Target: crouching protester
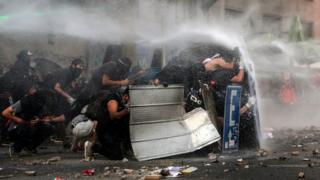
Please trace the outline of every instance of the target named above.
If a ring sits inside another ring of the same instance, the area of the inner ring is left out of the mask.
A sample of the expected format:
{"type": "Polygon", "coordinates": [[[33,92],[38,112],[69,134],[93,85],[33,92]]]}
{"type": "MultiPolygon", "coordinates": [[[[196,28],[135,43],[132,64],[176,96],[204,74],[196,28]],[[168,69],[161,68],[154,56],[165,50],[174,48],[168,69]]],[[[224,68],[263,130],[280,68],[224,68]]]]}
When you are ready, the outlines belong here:
{"type": "Polygon", "coordinates": [[[85,149],[84,154],[85,156],[85,160],[93,160],[93,153],[98,153],[112,160],[120,160],[124,158],[124,154],[130,150],[129,125],[129,110],[126,106],[129,100],[129,91],[128,87],[113,90],[102,102],[100,108],[98,112],[98,121],[96,129],[97,136],[99,143],[93,143],[89,141],[85,141],[85,149]]]}
{"type": "Polygon", "coordinates": [[[58,116],[48,114],[47,97],[50,96],[50,93],[46,91],[36,91],[35,93],[25,96],[14,104],[5,109],[2,113],[3,117],[7,120],[6,125],[9,138],[13,143],[9,150],[10,156],[14,154],[19,154],[23,149],[30,152],[37,153],[36,148],[41,144],[53,133],[54,129],[53,122],[60,122],[65,120],[63,116],[58,116]]]}
{"type": "Polygon", "coordinates": [[[87,114],[81,113],[72,120],[71,125],[73,137],[71,149],[73,152],[77,152],[79,150],[83,150],[84,142],[88,140],[94,143],[96,142],[96,130],[97,121],[95,121],[89,118],[87,114]]]}

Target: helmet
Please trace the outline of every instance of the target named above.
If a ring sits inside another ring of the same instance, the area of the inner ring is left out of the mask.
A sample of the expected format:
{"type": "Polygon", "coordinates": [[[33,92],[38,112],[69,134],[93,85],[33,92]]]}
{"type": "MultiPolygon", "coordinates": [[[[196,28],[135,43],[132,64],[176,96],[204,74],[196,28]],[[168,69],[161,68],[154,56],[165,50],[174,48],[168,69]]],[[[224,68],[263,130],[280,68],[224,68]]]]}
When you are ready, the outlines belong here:
{"type": "Polygon", "coordinates": [[[82,60],[78,58],[77,58],[73,60],[72,59],[71,65],[78,65],[79,64],[83,66],[84,64],[82,60]]]}
{"type": "Polygon", "coordinates": [[[31,51],[27,50],[24,50],[20,51],[20,52],[17,56],[18,59],[28,59],[28,61],[33,54],[32,55],[31,51]]]}

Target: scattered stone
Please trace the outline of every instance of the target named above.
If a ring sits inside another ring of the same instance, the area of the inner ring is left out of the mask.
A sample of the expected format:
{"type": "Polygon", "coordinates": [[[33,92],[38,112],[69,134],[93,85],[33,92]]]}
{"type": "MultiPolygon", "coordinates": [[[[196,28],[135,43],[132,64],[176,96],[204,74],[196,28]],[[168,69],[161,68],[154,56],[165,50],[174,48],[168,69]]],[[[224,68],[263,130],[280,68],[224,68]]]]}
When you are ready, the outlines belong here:
{"type": "Polygon", "coordinates": [[[104,171],[109,171],[110,170],[110,166],[109,168],[108,166],[104,168],[104,171]]]}
{"type": "Polygon", "coordinates": [[[122,161],[124,163],[130,161],[126,158],[123,158],[122,161]]]}
{"type": "Polygon", "coordinates": [[[0,179],[5,179],[13,177],[13,175],[11,174],[9,175],[0,175],[0,179]]]}
{"type": "Polygon", "coordinates": [[[127,174],[131,174],[135,171],[132,169],[124,169],[124,173],[127,174]]]}
{"type": "Polygon", "coordinates": [[[319,153],[319,149],[314,149],[312,153],[314,154],[312,155],[318,155],[319,153]]]}
{"type": "Polygon", "coordinates": [[[308,163],[308,167],[312,168],[313,167],[316,165],[313,163],[308,163]]]}
{"type": "Polygon", "coordinates": [[[29,165],[35,165],[43,163],[40,161],[42,160],[35,160],[31,161],[28,161],[24,164],[29,165]]]}
{"type": "Polygon", "coordinates": [[[78,179],[79,177],[80,179],[81,175],[80,173],[76,173],[74,176],[74,178],[78,179]]]}
{"type": "Polygon", "coordinates": [[[236,165],[241,168],[241,167],[244,168],[248,165],[248,162],[247,161],[243,161],[241,162],[237,162],[236,165]]]}
{"type": "Polygon", "coordinates": [[[298,145],[292,145],[293,148],[302,148],[304,146],[300,144],[296,144],[298,145]]]}
{"type": "Polygon", "coordinates": [[[111,172],[109,171],[107,171],[103,173],[104,178],[105,177],[109,177],[111,174],[111,172]]]}
{"type": "Polygon", "coordinates": [[[216,154],[212,153],[209,153],[208,156],[209,161],[212,162],[218,162],[218,158],[216,154]]]}
{"type": "Polygon", "coordinates": [[[48,163],[60,161],[61,159],[61,157],[60,156],[57,156],[53,157],[47,160],[48,163]]]}
{"type": "Polygon", "coordinates": [[[277,159],[282,160],[287,160],[287,157],[283,156],[281,156],[277,159]]]}
{"type": "Polygon", "coordinates": [[[127,176],[126,175],[122,175],[120,179],[123,180],[127,179],[127,176]]]}
{"type": "Polygon", "coordinates": [[[261,148],[258,152],[261,157],[264,157],[268,155],[268,152],[262,149],[261,148]]]}
{"type": "Polygon", "coordinates": [[[259,165],[262,167],[267,167],[266,163],[265,165],[264,162],[259,162],[259,165]]]}
{"type": "Polygon", "coordinates": [[[241,158],[236,160],[238,161],[236,162],[242,162],[244,160],[241,158]]]}
{"type": "Polygon", "coordinates": [[[57,145],[62,145],[63,143],[64,142],[60,140],[56,140],[51,138],[50,140],[52,140],[50,141],[57,145]]]}
{"type": "Polygon", "coordinates": [[[36,171],[25,171],[25,174],[28,176],[36,176],[36,171]]]}
{"type": "Polygon", "coordinates": [[[224,173],[230,172],[229,171],[229,169],[224,169],[224,173]]]}
{"type": "Polygon", "coordinates": [[[120,167],[115,166],[112,168],[114,172],[120,171],[120,167]]]}
{"type": "Polygon", "coordinates": [[[298,177],[299,178],[305,178],[305,173],[303,172],[299,172],[298,177]]]}
{"type": "Polygon", "coordinates": [[[205,163],[204,166],[211,166],[211,164],[209,163],[205,163]]]}
{"type": "Polygon", "coordinates": [[[292,151],[291,154],[293,156],[299,156],[300,152],[298,151],[292,151]]]}

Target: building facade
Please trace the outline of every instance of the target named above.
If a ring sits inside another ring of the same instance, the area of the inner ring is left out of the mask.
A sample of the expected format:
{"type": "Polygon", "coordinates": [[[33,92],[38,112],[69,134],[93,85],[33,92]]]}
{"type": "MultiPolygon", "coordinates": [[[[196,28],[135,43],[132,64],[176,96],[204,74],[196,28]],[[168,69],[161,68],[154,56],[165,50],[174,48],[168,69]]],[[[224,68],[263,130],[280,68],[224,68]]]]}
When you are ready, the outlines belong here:
{"type": "Polygon", "coordinates": [[[253,0],[217,0],[217,6],[220,2],[220,7],[223,12],[223,18],[234,17],[238,17],[239,15],[243,15],[247,12],[250,11],[250,7],[254,7],[252,14],[252,22],[258,24],[259,28],[253,27],[256,33],[272,33],[281,37],[284,38],[288,37],[288,35],[291,29],[294,17],[298,16],[300,18],[305,37],[308,38],[320,39],[320,1],[318,0],[253,0]]]}

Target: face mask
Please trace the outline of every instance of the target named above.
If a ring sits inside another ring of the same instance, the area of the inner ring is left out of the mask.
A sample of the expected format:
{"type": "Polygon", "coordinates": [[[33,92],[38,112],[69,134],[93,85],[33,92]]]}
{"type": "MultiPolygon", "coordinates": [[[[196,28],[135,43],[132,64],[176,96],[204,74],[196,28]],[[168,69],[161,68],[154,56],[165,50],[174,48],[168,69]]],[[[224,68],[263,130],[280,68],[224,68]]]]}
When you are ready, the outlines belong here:
{"type": "Polygon", "coordinates": [[[70,69],[75,77],[79,77],[82,71],[82,69],[77,68],[73,68],[71,67],[70,69]]]}
{"type": "Polygon", "coordinates": [[[31,68],[35,68],[36,67],[36,63],[34,61],[30,61],[29,65],[31,68]]]}

